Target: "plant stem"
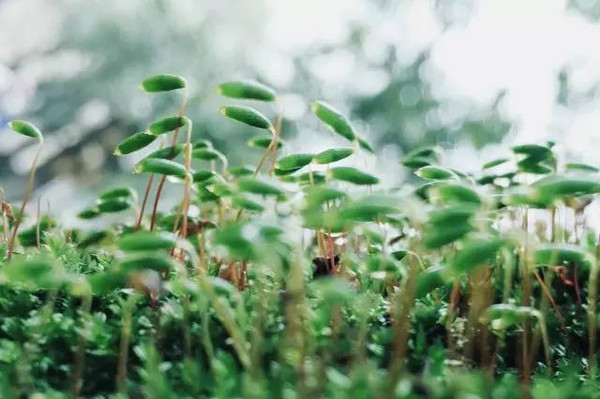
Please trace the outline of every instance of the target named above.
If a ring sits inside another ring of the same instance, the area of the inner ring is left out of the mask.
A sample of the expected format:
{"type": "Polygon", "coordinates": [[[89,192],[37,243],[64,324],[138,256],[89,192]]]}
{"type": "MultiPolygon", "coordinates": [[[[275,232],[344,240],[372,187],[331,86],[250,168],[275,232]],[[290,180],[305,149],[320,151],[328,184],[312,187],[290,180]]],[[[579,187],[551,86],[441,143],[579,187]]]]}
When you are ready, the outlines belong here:
{"type": "Polygon", "coordinates": [[[598,244],[596,254],[596,259],[593,263],[590,272],[588,291],[588,324],[589,346],[588,363],[590,380],[595,380],[597,371],[597,354],[596,350],[597,332],[597,306],[598,284],[598,261],[600,258],[600,244],[598,244]]]}
{"type": "Polygon", "coordinates": [[[128,298],[123,307],[122,314],[122,324],[119,355],[116,384],[118,392],[122,394],[126,394],[126,387],[127,367],[129,351],[129,343],[131,334],[133,309],[136,303],[137,299],[136,295],[130,295],[128,298]]]}
{"type": "MultiPolygon", "coordinates": [[[[154,230],[156,222],[156,217],[158,206],[166,180],[166,176],[164,174],[160,180],[156,193],[152,211],[151,220],[150,231],[154,230]]],[[[188,92],[187,87],[184,90],[182,103],[180,107],[179,113],[179,117],[183,117],[185,113],[187,105],[188,99],[188,92]]],[[[171,143],[172,149],[167,159],[172,159],[174,154],[175,148],[177,141],[179,135],[180,127],[177,127],[174,132],[172,141],[171,143]]]]}
{"type": "MultiPolygon", "coordinates": [[[[75,356],[72,379],[72,396],[77,399],[80,395],[80,391],[83,384],[83,375],[85,364],[85,352],[86,336],[85,332],[79,332],[78,345],[75,356]]],[[[90,292],[82,298],[81,313],[81,326],[82,330],[85,329],[86,320],[89,316],[92,302],[92,296],[90,292]]]]}
{"type": "Polygon", "coordinates": [[[36,153],[30,169],[29,178],[27,185],[26,191],[22,201],[21,207],[19,213],[16,218],[11,236],[7,246],[7,258],[10,259],[13,253],[15,243],[19,227],[22,221],[26,206],[32,192],[37,165],[41,151],[43,147],[43,142],[40,142],[38,149],[36,153]]]}

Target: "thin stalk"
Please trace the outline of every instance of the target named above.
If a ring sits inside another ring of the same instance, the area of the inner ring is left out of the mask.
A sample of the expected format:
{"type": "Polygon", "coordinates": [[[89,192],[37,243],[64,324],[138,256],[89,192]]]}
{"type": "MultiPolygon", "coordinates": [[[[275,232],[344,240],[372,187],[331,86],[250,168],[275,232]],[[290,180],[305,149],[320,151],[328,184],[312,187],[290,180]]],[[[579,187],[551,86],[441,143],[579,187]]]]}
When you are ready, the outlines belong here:
{"type": "Polygon", "coordinates": [[[143,217],[149,196],[150,191],[153,184],[154,178],[154,174],[151,174],[148,180],[144,194],[141,207],[139,211],[138,219],[137,219],[135,227],[135,231],[138,231],[140,229],[143,217]]]}
{"type": "Polygon", "coordinates": [[[41,211],[40,207],[41,203],[41,197],[38,197],[37,207],[36,220],[36,248],[38,248],[39,249],[41,245],[40,240],[40,215],[41,211]]]}
{"type": "Polygon", "coordinates": [[[0,188],[0,212],[2,216],[2,225],[3,229],[2,240],[3,243],[8,243],[9,236],[9,228],[8,217],[7,212],[8,214],[9,205],[5,201],[5,194],[4,189],[0,188]]]}
{"type": "Polygon", "coordinates": [[[598,366],[597,361],[597,351],[596,347],[597,343],[597,307],[598,285],[598,262],[600,258],[600,244],[597,244],[596,259],[591,268],[588,286],[588,325],[589,347],[588,361],[589,373],[590,380],[595,380],[598,366]]]}
{"type": "Polygon", "coordinates": [[[184,239],[187,235],[188,225],[188,217],[190,200],[191,192],[191,170],[192,148],[191,142],[192,128],[193,124],[191,120],[188,123],[188,127],[187,131],[185,149],[185,158],[184,162],[185,164],[186,174],[184,186],[184,198],[181,210],[183,218],[182,228],[181,235],[184,239]]]}
{"type": "MultiPolygon", "coordinates": [[[[160,180],[156,193],[152,211],[151,220],[150,231],[154,230],[156,223],[156,217],[158,206],[166,180],[166,176],[163,175],[160,180]]],[[[188,92],[186,87],[184,91],[182,103],[180,107],[179,113],[179,117],[183,117],[185,113],[187,105],[188,99],[188,92]]],[[[177,142],[179,135],[180,127],[176,127],[171,144],[172,148],[171,152],[168,157],[168,160],[172,158],[175,150],[175,146],[177,142]]]]}
{"type": "Polygon", "coordinates": [[[393,397],[395,390],[397,384],[404,371],[410,331],[411,321],[411,310],[414,306],[416,282],[420,269],[414,255],[410,256],[409,269],[405,284],[394,296],[391,310],[392,314],[392,329],[394,337],[392,364],[390,365],[389,380],[389,384],[387,388],[388,397],[393,397]]]}
{"type": "MultiPolygon", "coordinates": [[[[522,228],[526,235],[525,243],[522,249],[520,260],[522,283],[522,305],[528,307],[530,306],[531,288],[531,282],[529,269],[528,250],[527,252],[529,237],[528,209],[526,207],[523,214],[522,228]]],[[[521,338],[521,352],[522,374],[523,382],[525,386],[529,385],[531,374],[531,367],[529,353],[529,345],[531,328],[531,324],[529,320],[525,320],[523,331],[521,338]]]]}
{"type": "MultiPolygon", "coordinates": [[[[79,333],[78,342],[78,346],[75,355],[72,379],[72,385],[71,392],[73,397],[76,398],[80,397],[80,393],[83,382],[83,375],[85,364],[85,346],[86,342],[85,333],[79,333]]],[[[92,297],[91,293],[86,295],[82,298],[81,313],[81,326],[83,330],[85,328],[86,318],[88,318],[90,313],[92,301],[92,297]]]]}
{"type": "Polygon", "coordinates": [[[133,309],[136,303],[137,299],[136,295],[130,295],[128,298],[123,307],[122,320],[122,324],[119,355],[116,382],[118,392],[122,394],[126,394],[126,389],[127,367],[129,352],[129,344],[131,335],[132,317],[133,309]]]}
{"type": "MultiPolygon", "coordinates": [[[[277,149],[277,145],[279,133],[278,129],[271,127],[270,131],[273,136],[269,144],[263,153],[254,171],[254,176],[257,176],[260,172],[264,164],[272,150],[274,149],[276,155],[277,149]]],[[[239,220],[243,214],[244,210],[240,209],[235,217],[235,221],[239,220]]],[[[277,122],[275,126],[278,126],[277,122]]]]}
{"type": "Polygon", "coordinates": [[[38,162],[41,151],[43,147],[43,142],[40,142],[38,149],[36,153],[30,169],[29,177],[25,194],[22,201],[21,207],[19,213],[16,218],[13,229],[12,234],[8,243],[7,250],[7,258],[10,259],[13,253],[15,243],[19,227],[22,221],[25,210],[33,189],[34,180],[38,162]]]}

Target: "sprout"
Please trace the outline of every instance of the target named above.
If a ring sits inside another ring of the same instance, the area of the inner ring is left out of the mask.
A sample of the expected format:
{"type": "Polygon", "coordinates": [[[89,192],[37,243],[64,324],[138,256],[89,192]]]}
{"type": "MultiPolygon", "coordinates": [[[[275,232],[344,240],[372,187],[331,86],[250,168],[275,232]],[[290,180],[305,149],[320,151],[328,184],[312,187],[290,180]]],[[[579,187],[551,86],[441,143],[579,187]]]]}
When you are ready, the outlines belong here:
{"type": "Polygon", "coordinates": [[[136,173],[153,173],[162,175],[167,176],[172,176],[184,179],[187,174],[185,167],[182,165],[173,161],[164,159],[156,158],[150,158],[142,161],[136,165],[135,170],[136,173]]]}
{"type": "Polygon", "coordinates": [[[252,108],[245,106],[229,105],[231,106],[225,106],[220,108],[219,112],[223,115],[227,117],[245,124],[251,126],[267,130],[272,130],[273,128],[272,124],[263,114],[256,110],[252,108]]]}
{"type": "Polygon", "coordinates": [[[378,178],[360,170],[352,167],[334,167],[329,172],[332,178],[334,179],[351,183],[358,185],[373,185],[379,182],[378,178]]]}
{"type": "Polygon", "coordinates": [[[313,160],[315,154],[293,154],[281,158],[277,161],[276,166],[278,169],[286,171],[287,170],[291,170],[295,171],[300,169],[310,164],[313,160]]]}
{"type": "Polygon", "coordinates": [[[251,177],[243,177],[237,180],[237,186],[240,191],[255,194],[267,196],[279,196],[285,194],[281,189],[270,183],[251,177]]]}
{"type": "Polygon", "coordinates": [[[335,149],[329,149],[322,152],[318,154],[314,157],[315,162],[319,164],[328,164],[333,163],[339,161],[348,157],[354,153],[354,149],[350,148],[339,148],[335,149]]]}
{"type": "Polygon", "coordinates": [[[43,136],[41,132],[32,124],[28,122],[20,120],[13,120],[7,125],[14,131],[22,135],[33,138],[39,141],[39,142],[43,142],[43,136]]]}
{"type": "Polygon", "coordinates": [[[276,97],[275,91],[271,88],[258,82],[249,80],[242,80],[238,81],[232,81],[223,83],[218,87],[218,91],[221,95],[232,98],[245,99],[250,99],[262,101],[275,101],[276,97]]]}
{"type": "Polygon", "coordinates": [[[167,117],[157,121],[151,124],[145,134],[156,136],[161,135],[175,130],[189,123],[188,118],[183,116],[174,116],[172,117],[167,117]]]}
{"type": "Polygon", "coordinates": [[[354,141],[356,137],[354,130],[348,119],[332,106],[324,101],[316,101],[312,103],[311,107],[316,116],[336,133],[350,141],[354,141]]]}
{"type": "Polygon", "coordinates": [[[149,93],[153,93],[170,91],[185,88],[186,86],[186,81],[181,77],[174,75],[162,74],[164,75],[157,75],[146,78],[142,83],[141,86],[143,90],[149,93]]]}
{"type": "Polygon", "coordinates": [[[158,137],[149,135],[144,131],[133,134],[128,137],[120,143],[114,151],[114,155],[124,155],[132,153],[146,147],[154,141],[158,137]]]}

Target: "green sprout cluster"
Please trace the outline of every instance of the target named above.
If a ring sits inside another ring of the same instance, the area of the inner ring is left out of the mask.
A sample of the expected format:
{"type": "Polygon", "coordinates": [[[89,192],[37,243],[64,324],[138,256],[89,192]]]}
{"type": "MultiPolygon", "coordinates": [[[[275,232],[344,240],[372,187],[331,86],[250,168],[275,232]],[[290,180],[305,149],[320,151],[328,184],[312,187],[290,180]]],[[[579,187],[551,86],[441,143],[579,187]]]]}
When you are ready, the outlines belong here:
{"type": "Polygon", "coordinates": [[[151,122],[145,130],[130,135],[115,148],[115,156],[126,157],[159,140],[160,147],[135,164],[133,172],[147,177],[143,195],[128,187],[112,187],[77,215],[105,228],[89,231],[65,228],[49,214],[26,212],[44,136],[30,122],[12,121],[9,128],[38,141],[40,150],[33,160],[27,189],[18,211],[0,197],[0,397],[11,397],[288,398],[324,397],[393,398],[570,398],[599,397],[598,362],[598,235],[586,212],[600,192],[599,169],[592,165],[562,162],[555,154],[554,143],[513,146],[507,157],[487,162],[477,174],[443,167],[438,147],[419,148],[405,155],[397,171],[410,170],[412,179],[399,187],[382,187],[379,177],[357,166],[356,155],[376,153],[344,114],[324,101],[311,102],[312,117],[339,138],[340,147],[320,149],[318,153],[295,153],[285,142],[285,125],[269,106],[277,102],[277,91],[257,81],[240,80],[221,83],[217,93],[235,103],[222,106],[218,113],[256,133],[247,143],[260,159],[255,166],[235,165],[208,140],[194,135],[193,122],[186,115],[189,88],[185,78],[159,74],[142,81],[141,88],[150,95],[173,91],[181,94],[180,112],[151,122]],[[178,185],[182,191],[174,208],[162,209],[160,202],[165,184],[178,185]],[[102,219],[107,214],[120,214],[119,222],[110,225],[102,219]]]}

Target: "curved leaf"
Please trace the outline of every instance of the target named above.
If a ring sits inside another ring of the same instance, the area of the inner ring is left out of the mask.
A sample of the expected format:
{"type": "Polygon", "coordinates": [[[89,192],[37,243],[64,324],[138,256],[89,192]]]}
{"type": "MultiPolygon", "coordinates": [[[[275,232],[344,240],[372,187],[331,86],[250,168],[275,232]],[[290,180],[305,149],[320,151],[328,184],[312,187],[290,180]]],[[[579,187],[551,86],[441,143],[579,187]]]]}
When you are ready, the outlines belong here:
{"type": "Polygon", "coordinates": [[[141,84],[143,90],[149,93],[153,93],[169,91],[180,89],[186,87],[186,82],[184,78],[174,75],[164,74],[147,77],[141,84]]]}
{"type": "Polygon", "coordinates": [[[127,234],[123,236],[119,239],[119,249],[126,251],[150,251],[162,249],[169,250],[176,246],[177,240],[177,236],[171,233],[163,231],[164,232],[158,232],[138,231],[138,232],[127,234]]]}
{"type": "Polygon", "coordinates": [[[153,173],[168,176],[174,176],[185,180],[186,170],[184,166],[180,164],[173,161],[159,158],[150,158],[142,161],[136,165],[135,170],[136,173],[153,173]]]}
{"type": "Polygon", "coordinates": [[[414,172],[415,174],[420,177],[427,180],[454,180],[458,178],[455,173],[447,169],[441,167],[429,165],[420,168],[414,172]]]}
{"type": "Polygon", "coordinates": [[[219,85],[218,90],[221,95],[232,98],[246,99],[250,99],[262,101],[274,101],[276,98],[276,94],[273,89],[261,83],[250,80],[237,80],[223,83],[219,85]]]}
{"type": "Polygon", "coordinates": [[[356,135],[352,126],[349,120],[331,105],[323,101],[314,101],[311,105],[311,107],[316,116],[324,123],[330,127],[333,131],[350,141],[355,139],[356,135]]]}
{"type": "Polygon", "coordinates": [[[258,111],[252,108],[245,106],[233,105],[225,106],[220,108],[219,112],[223,115],[227,117],[251,126],[259,128],[268,130],[272,130],[272,125],[268,118],[258,111]]]}
{"type": "Polygon", "coordinates": [[[113,155],[126,155],[134,152],[146,147],[154,141],[157,137],[152,135],[146,134],[145,130],[134,134],[128,137],[121,142],[116,148],[113,155]]]}
{"type": "Polygon", "coordinates": [[[300,154],[292,154],[281,158],[276,162],[276,167],[281,170],[298,170],[303,167],[311,163],[314,157],[314,154],[307,154],[304,153],[300,154]]]}
{"type": "Polygon", "coordinates": [[[39,129],[32,124],[28,122],[21,120],[13,120],[8,123],[9,128],[15,132],[25,136],[33,138],[41,142],[43,141],[43,136],[39,129]]]}
{"type": "Polygon", "coordinates": [[[331,177],[337,180],[348,182],[359,185],[373,185],[379,183],[379,179],[376,177],[367,173],[363,172],[358,169],[351,167],[334,167],[329,172],[331,177]]]}
{"type": "Polygon", "coordinates": [[[457,273],[467,273],[492,262],[496,256],[497,252],[506,244],[506,240],[499,238],[484,239],[478,238],[473,238],[464,243],[464,247],[454,256],[450,263],[450,266],[453,271],[457,273]]]}
{"type": "Polygon", "coordinates": [[[351,148],[338,148],[336,149],[329,149],[322,152],[318,154],[314,157],[315,162],[319,164],[327,164],[339,161],[348,157],[354,153],[354,150],[351,148]]]}
{"type": "Polygon", "coordinates": [[[156,136],[170,132],[179,128],[187,124],[188,122],[188,118],[184,116],[174,116],[161,119],[151,124],[145,134],[156,136]]]}
{"type": "Polygon", "coordinates": [[[285,194],[282,190],[274,185],[258,179],[253,177],[243,177],[237,180],[237,185],[239,190],[245,192],[261,195],[268,196],[279,196],[285,194]]]}
{"type": "MultiPolygon", "coordinates": [[[[271,143],[273,139],[272,137],[266,136],[260,136],[253,138],[248,141],[248,144],[250,147],[267,149],[271,143]]],[[[282,147],[283,146],[285,142],[281,139],[279,138],[277,143],[277,147],[278,149],[282,147]]]]}

